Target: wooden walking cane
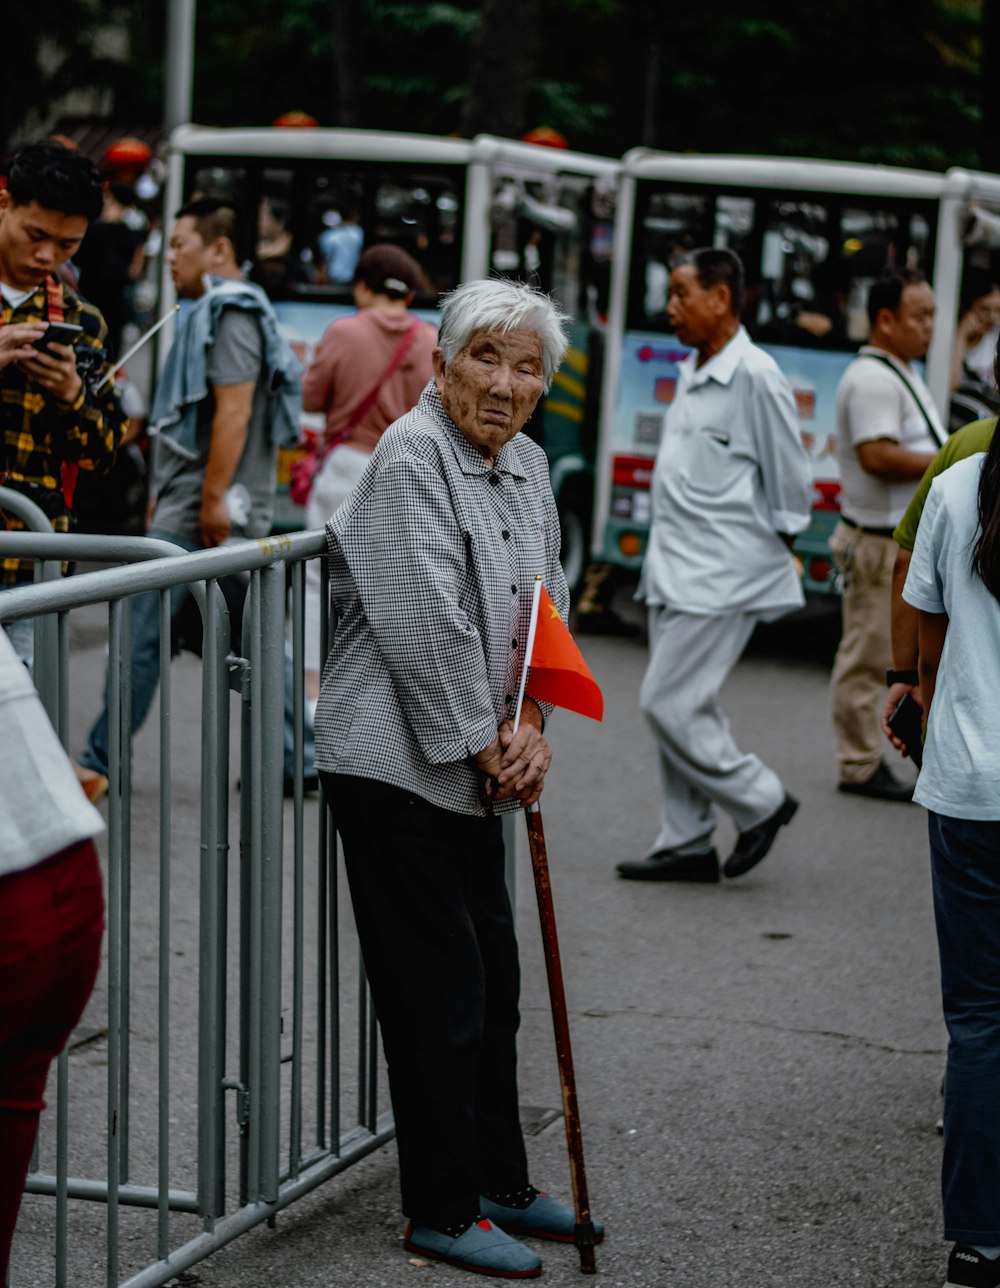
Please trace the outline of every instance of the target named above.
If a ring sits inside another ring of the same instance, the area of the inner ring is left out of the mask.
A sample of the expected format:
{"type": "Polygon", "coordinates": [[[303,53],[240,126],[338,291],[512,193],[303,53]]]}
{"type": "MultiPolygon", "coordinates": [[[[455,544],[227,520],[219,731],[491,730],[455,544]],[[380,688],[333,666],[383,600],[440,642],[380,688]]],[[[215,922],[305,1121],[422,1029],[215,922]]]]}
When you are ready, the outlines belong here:
{"type": "MultiPolygon", "coordinates": [[[[526,807],[525,814],[549,990],[574,1200],[575,1221],[574,1242],[579,1252],[581,1273],[596,1273],[594,1246],[597,1238],[590,1212],[568,1018],[542,818],[537,802],[526,807]]],[[[544,699],[600,720],[604,710],[600,691],[538,575],[535,580],[525,656],[513,723],[515,733],[519,725],[529,670],[532,674],[532,700],[544,699]],[[543,600],[546,611],[540,627],[539,622],[543,600]]]]}
{"type": "Polygon", "coordinates": [[[590,1212],[584,1158],[581,1126],[578,1106],[567,1009],[542,818],[540,808],[536,804],[525,809],[525,814],[549,989],[568,1149],[576,1222],[574,1241],[579,1251],[581,1272],[589,1275],[596,1272],[594,1247],[596,1235],[590,1212]]]}

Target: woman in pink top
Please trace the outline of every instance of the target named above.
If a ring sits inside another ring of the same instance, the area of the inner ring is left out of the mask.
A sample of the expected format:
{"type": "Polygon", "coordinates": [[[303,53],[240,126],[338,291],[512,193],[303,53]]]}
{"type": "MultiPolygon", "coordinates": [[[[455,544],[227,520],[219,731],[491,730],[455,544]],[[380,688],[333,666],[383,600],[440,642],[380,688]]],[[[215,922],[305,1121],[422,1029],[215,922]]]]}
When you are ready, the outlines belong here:
{"type": "MultiPolygon", "coordinates": [[[[326,413],[326,441],[335,443],[316,478],[307,505],[306,528],[322,527],[355,485],[385,428],[413,407],[433,373],[431,356],[436,343],[436,328],[418,321],[408,308],[424,275],[413,258],[396,246],[381,243],[366,250],[358,260],[352,292],[359,312],[333,322],[321,339],[303,379],[304,409],[326,413]],[[407,346],[399,359],[402,344],[407,346]]],[[[318,696],[320,674],[319,639],[320,574],[318,560],[307,563],[305,617],[305,679],[307,696],[313,703],[318,696]]]]}

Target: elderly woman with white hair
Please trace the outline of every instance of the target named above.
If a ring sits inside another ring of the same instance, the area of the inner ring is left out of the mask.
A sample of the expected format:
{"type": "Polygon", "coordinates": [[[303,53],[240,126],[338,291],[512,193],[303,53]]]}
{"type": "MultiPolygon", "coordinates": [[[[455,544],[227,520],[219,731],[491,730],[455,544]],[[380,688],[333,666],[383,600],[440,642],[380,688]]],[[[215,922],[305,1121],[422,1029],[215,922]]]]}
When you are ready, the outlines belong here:
{"type": "Polygon", "coordinates": [[[574,1214],[530,1185],[519,1118],[516,1068],[519,980],[517,947],[505,881],[500,815],[538,800],[552,756],[542,732],[546,711],[526,698],[516,733],[512,721],[525,654],[533,582],[540,575],[564,618],[569,596],[559,562],[559,524],[544,453],[521,432],[565,355],[564,317],[548,297],[523,284],[491,280],[466,283],[444,299],[432,379],[416,407],[386,430],[356,488],[327,524],[337,628],[322,680],[316,719],[316,761],[343,848],[363,957],[382,1031],[396,1126],[408,1250],[495,1277],[528,1278],[541,1272],[541,1260],[511,1233],[572,1242],[574,1214]]]}

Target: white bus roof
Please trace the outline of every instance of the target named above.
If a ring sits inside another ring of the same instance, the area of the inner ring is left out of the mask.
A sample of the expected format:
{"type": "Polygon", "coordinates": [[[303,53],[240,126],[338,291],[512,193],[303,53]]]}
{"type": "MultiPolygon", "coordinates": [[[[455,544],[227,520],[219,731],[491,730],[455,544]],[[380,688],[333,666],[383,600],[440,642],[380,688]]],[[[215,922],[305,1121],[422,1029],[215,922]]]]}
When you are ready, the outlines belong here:
{"type": "Polygon", "coordinates": [[[615,178],[621,170],[621,162],[616,159],[538,145],[480,133],[473,142],[475,159],[488,163],[499,161],[537,171],[541,170],[551,173],[569,172],[599,178],[604,177],[615,178]]]}
{"type": "Polygon", "coordinates": [[[282,129],[271,127],[237,128],[211,128],[187,124],[177,127],[170,136],[170,151],[187,155],[223,155],[276,158],[292,161],[333,159],[440,163],[462,165],[477,161],[487,164],[498,162],[548,173],[568,172],[595,177],[614,177],[620,172],[619,160],[589,155],[483,134],[473,140],[384,131],[329,128],[282,129]]]}
{"type": "Polygon", "coordinates": [[[640,179],[709,184],[719,186],[732,185],[763,190],[781,189],[880,195],[887,197],[918,197],[939,198],[944,190],[946,176],[931,172],[880,165],[807,159],[725,155],[689,155],[659,152],[640,148],[629,151],[623,159],[623,173],[640,179]]]}
{"type": "Polygon", "coordinates": [[[955,167],[946,172],[947,195],[960,197],[970,200],[977,199],[994,202],[1000,202],[1000,176],[990,173],[970,171],[955,167]]]}
{"type": "Polygon", "coordinates": [[[190,155],[223,155],[276,158],[289,160],[332,159],[391,161],[417,161],[465,165],[472,157],[473,144],[467,140],[391,132],[329,128],[209,128],[187,124],[176,128],[170,136],[170,151],[190,155]]]}

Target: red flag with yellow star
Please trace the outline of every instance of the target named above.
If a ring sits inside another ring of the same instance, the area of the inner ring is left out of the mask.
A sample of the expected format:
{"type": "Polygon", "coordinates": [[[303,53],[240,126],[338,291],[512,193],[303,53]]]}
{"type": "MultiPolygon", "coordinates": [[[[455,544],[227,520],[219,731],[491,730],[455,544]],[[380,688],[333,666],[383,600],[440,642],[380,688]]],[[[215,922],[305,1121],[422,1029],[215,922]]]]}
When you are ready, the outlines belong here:
{"type": "Polygon", "coordinates": [[[602,693],[544,585],[538,579],[535,586],[528,637],[527,680],[522,682],[523,694],[574,711],[599,721],[603,719],[603,698],[602,693]]]}

